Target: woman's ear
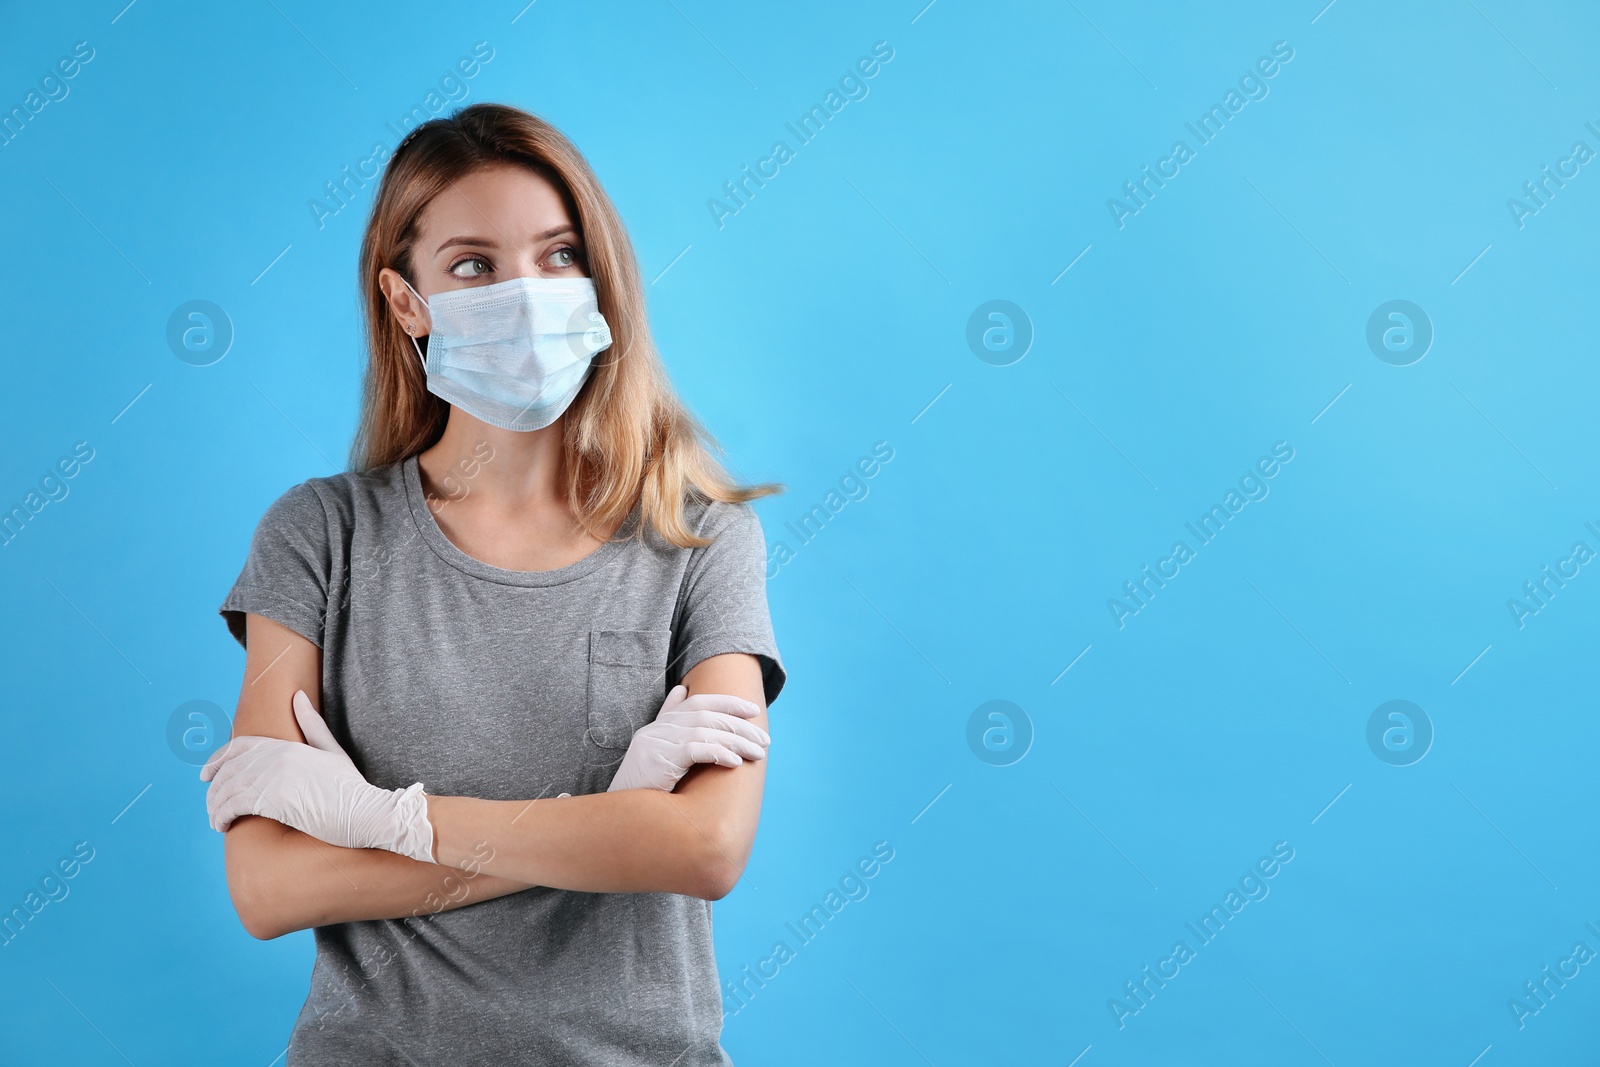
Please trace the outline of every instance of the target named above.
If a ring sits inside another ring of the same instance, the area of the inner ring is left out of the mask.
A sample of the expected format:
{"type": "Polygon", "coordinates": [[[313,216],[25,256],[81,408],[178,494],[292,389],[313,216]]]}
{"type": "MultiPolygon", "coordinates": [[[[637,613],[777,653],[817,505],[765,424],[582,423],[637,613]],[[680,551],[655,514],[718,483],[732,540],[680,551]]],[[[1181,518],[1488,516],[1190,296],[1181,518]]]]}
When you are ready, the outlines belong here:
{"type": "Polygon", "coordinates": [[[406,333],[414,337],[427,336],[430,331],[430,323],[424,299],[415,291],[398,271],[387,267],[380,270],[379,285],[392,312],[406,333]]]}

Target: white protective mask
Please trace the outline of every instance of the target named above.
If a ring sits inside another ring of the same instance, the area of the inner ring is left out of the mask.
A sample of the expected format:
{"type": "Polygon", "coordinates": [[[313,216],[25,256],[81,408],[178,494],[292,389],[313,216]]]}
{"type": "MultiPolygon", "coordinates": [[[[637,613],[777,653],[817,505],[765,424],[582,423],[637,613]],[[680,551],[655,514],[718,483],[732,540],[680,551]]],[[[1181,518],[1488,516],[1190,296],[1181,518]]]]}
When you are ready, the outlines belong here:
{"type": "Polygon", "coordinates": [[[430,314],[429,346],[425,357],[414,336],[410,338],[424,364],[427,390],[485,422],[507,430],[530,431],[549,426],[567,409],[591,373],[595,355],[613,344],[610,329],[598,307],[594,281],[586,277],[562,278],[518,277],[490,285],[443,291],[426,300],[406,283],[430,314]]]}

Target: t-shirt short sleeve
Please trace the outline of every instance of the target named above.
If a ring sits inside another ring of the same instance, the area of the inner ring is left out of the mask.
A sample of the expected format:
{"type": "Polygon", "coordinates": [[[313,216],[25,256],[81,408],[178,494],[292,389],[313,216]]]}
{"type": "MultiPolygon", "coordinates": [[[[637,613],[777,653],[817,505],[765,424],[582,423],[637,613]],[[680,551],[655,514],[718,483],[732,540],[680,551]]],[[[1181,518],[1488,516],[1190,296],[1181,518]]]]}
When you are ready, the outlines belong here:
{"type": "Polygon", "coordinates": [[[271,504],[256,526],[244,567],[218,609],[235,639],[244,647],[246,641],[245,612],[268,617],[307,638],[321,649],[332,565],[327,512],[316,489],[307,481],[291,488],[271,504]]]}
{"type": "Polygon", "coordinates": [[[717,654],[739,652],[755,655],[761,665],[765,702],[770,708],[783,686],[787,676],[777,649],[766,596],[766,547],[760,520],[748,503],[728,504],[717,502],[709,505],[700,535],[715,537],[711,544],[692,550],[685,575],[678,629],[674,632],[670,682],[677,683],[700,661],[717,654]]]}

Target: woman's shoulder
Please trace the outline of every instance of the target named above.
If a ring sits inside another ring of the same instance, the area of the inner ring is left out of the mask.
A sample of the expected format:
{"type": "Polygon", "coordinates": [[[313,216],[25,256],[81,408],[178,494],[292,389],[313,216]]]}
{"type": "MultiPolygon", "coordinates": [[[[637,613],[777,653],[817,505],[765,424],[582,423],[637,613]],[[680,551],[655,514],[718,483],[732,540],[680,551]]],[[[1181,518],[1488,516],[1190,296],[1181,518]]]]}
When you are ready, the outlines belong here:
{"type": "Polygon", "coordinates": [[[730,527],[755,525],[759,527],[759,520],[749,502],[727,501],[711,498],[692,488],[685,493],[683,509],[684,524],[700,536],[715,536],[721,531],[730,527]]]}
{"type": "Polygon", "coordinates": [[[329,475],[310,477],[285,489],[269,506],[263,518],[263,524],[287,524],[299,527],[323,527],[333,529],[354,523],[360,510],[402,501],[404,490],[399,462],[365,471],[348,470],[329,475]]]}
{"type": "Polygon", "coordinates": [[[707,539],[707,545],[683,551],[698,555],[717,545],[719,551],[730,546],[748,543],[764,544],[765,537],[760,518],[750,502],[718,500],[690,490],[685,496],[682,516],[684,528],[698,538],[707,539]]]}

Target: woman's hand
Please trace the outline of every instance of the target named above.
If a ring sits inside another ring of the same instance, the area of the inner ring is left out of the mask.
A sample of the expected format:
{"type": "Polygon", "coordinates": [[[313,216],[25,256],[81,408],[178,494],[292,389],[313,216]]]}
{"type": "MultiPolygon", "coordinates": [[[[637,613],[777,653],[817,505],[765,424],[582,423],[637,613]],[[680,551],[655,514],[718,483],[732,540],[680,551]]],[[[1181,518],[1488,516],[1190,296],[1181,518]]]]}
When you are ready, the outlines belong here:
{"type": "Polygon", "coordinates": [[[309,744],[253,735],[235,737],[210,757],[199,773],[201,780],[212,782],[206,798],[211,827],[224,832],[237,817],[253,814],[273,819],[333,845],[354,848],[381,848],[432,863],[433,835],[421,782],[402,789],[386,790],[367,783],[301,689],[293,697],[294,714],[309,744]]]}
{"type": "Polygon", "coordinates": [[[747,759],[763,759],[771,737],[748,720],[761,712],[752,702],[727,694],[697,694],[689,698],[686,687],[680,684],[671,689],[655,720],[636,731],[608,791],[638,788],[650,788],[670,792],[693,764],[711,762],[726,766],[739,766],[747,759]]]}

